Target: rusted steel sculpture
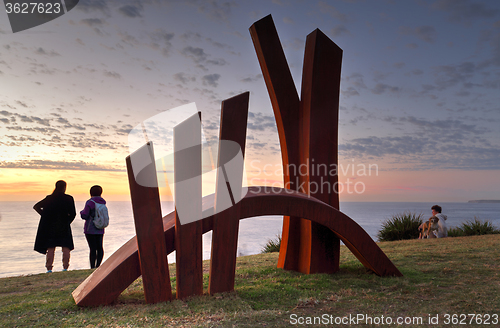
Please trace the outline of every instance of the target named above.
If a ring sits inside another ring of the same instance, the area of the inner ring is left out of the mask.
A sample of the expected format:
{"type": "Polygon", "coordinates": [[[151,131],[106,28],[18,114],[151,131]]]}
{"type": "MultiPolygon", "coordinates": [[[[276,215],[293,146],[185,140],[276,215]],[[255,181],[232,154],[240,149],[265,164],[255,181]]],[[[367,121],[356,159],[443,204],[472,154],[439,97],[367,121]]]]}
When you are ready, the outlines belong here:
{"type": "MultiPolygon", "coordinates": [[[[251,32],[275,112],[283,158],[285,188],[249,187],[245,196],[240,198],[241,184],[230,186],[223,167],[232,153],[222,142],[227,140],[237,144],[244,156],[248,107],[248,92],[222,102],[218,165],[215,194],[201,198],[201,180],[194,179],[193,188],[175,190],[176,197],[193,197],[192,215],[197,221],[181,225],[177,210],[165,216],[162,223],[158,214],[159,204],[158,189],[137,186],[128,156],[127,162],[137,235],[126,243],[86,279],[72,294],[78,306],[94,306],[112,303],[142,273],[147,303],[171,300],[170,283],[165,256],[177,249],[176,267],[177,283],[176,298],[182,298],[202,294],[202,270],[201,235],[213,229],[209,284],[209,294],[234,290],[234,284],[239,220],[262,215],[285,215],[282,243],[278,266],[307,273],[320,272],[334,272],[338,270],[340,239],[366,268],[381,276],[402,276],[400,272],[367,233],[353,220],[339,211],[338,194],[335,190],[325,191],[308,189],[310,184],[327,182],[330,186],[336,186],[337,176],[307,174],[302,177],[289,166],[304,164],[313,159],[315,164],[337,164],[337,140],[339,88],[342,51],[320,31],[316,30],[307,37],[304,64],[302,92],[299,100],[272,20],[269,16],[251,26],[251,32]],[[228,190],[233,206],[219,210],[222,189],[228,190]],[[160,290],[153,292],[152,283],[157,285],[160,290]],[[297,191],[299,185],[307,186],[305,190],[297,191]],[[149,224],[147,229],[140,225],[149,224]],[[144,239],[149,234],[153,237],[144,239]]],[[[189,155],[173,158],[175,167],[187,160],[194,165],[174,177],[181,180],[201,175],[201,147],[192,146],[199,143],[200,135],[190,122],[200,117],[192,117],[174,128],[174,147],[191,150],[189,155]]],[[[152,156],[152,147],[146,144],[146,148],[152,156]]],[[[154,170],[154,159],[152,165],[145,172],[154,170]]],[[[242,174],[242,165],[235,170],[242,174]]]]}
{"type": "MultiPolygon", "coordinates": [[[[338,125],[338,114],[342,50],[318,29],[307,36],[305,50],[302,79],[301,99],[299,99],[278,35],[270,15],[251,25],[250,31],[271,100],[277,124],[282,153],[283,175],[286,188],[303,192],[339,209],[338,184],[338,176],[328,174],[329,168],[323,174],[299,174],[298,169],[304,167],[310,170],[311,166],[319,168],[325,166],[330,168],[331,164],[337,165],[338,125]],[[309,187],[313,185],[318,187],[313,191],[309,187]]],[[[340,241],[330,230],[312,221],[294,217],[284,217],[282,239],[278,267],[308,273],[332,273],[338,271],[339,263],[340,241]]]]}

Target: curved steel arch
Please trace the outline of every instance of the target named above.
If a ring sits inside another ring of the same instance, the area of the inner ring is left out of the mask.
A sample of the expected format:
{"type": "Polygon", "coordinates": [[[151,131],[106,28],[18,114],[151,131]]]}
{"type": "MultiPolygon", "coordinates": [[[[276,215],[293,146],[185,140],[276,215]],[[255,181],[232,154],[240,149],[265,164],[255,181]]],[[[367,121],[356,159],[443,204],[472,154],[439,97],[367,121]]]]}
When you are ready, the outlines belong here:
{"type": "MultiPolygon", "coordinates": [[[[240,216],[236,220],[266,215],[285,215],[298,216],[321,224],[329,228],[338,236],[365,267],[380,276],[402,276],[402,274],[373,240],[356,222],[346,215],[327,204],[302,193],[281,188],[257,187],[249,187],[248,193],[241,201],[240,216]]],[[[138,253],[136,237],[133,237],[118,250],[83,282],[72,294],[78,306],[93,306],[109,304],[115,301],[121,293],[135,280],[141,275],[140,263],[138,253]]],[[[175,211],[163,217],[163,225],[167,254],[175,251],[175,211]]],[[[214,194],[203,197],[203,206],[205,215],[213,211],[214,194]]],[[[204,234],[212,229],[214,216],[211,215],[202,220],[204,234]]]]}

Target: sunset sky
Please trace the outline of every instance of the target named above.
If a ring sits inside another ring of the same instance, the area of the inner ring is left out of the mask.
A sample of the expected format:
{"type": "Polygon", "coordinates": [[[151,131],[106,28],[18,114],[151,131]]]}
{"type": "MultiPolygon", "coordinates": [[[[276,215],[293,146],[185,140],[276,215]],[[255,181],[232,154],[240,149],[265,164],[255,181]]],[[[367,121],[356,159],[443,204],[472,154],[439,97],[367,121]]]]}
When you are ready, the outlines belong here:
{"type": "Polygon", "coordinates": [[[135,1],[117,0],[81,0],[75,9],[55,20],[22,32],[12,33],[6,13],[0,4],[0,200],[38,200],[52,191],[56,180],[63,179],[68,182],[67,192],[79,200],[88,199],[88,189],[95,184],[103,185],[105,198],[111,200],[130,200],[124,159],[129,153],[128,132],[148,118],[192,101],[202,113],[203,127],[208,137],[217,135],[221,101],[245,91],[251,91],[247,136],[246,169],[249,185],[280,184],[279,168],[281,157],[273,111],[248,29],[257,20],[272,13],[296,86],[300,89],[305,37],[317,27],[343,49],[339,136],[340,182],[364,185],[363,193],[343,191],[340,201],[465,201],[473,199],[500,199],[500,2],[463,0],[378,0],[374,1],[338,0],[309,1],[303,0],[236,1],[160,0],[135,1]],[[358,169],[369,166],[378,168],[367,177],[358,169]]]}

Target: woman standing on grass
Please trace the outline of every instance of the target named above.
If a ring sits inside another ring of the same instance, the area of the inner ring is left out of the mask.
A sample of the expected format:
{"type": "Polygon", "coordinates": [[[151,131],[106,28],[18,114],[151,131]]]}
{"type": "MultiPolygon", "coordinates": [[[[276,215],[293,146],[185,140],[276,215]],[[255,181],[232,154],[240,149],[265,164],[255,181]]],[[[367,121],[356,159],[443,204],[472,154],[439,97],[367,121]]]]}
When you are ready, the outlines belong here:
{"type": "Polygon", "coordinates": [[[98,268],[102,261],[104,253],[103,246],[103,241],[104,229],[99,229],[95,226],[94,221],[96,209],[96,204],[106,204],[106,201],[101,197],[102,193],[102,187],[98,185],[93,185],[90,190],[90,194],[91,198],[86,202],[84,209],[80,212],[81,218],[85,220],[84,231],[90,250],[90,254],[89,256],[91,269],[98,268]]]}
{"type": "Polygon", "coordinates": [[[53,193],[34,205],[34,210],[41,215],[34,246],[34,250],[42,254],[46,255],[46,264],[47,272],[52,272],[55,251],[55,247],[62,247],[63,259],[62,257],[63,267],[63,272],[68,270],[70,258],[70,251],[74,249],[74,245],[72,235],[71,224],[76,215],[75,203],[72,196],[65,194],[67,184],[62,179],[56,182],[53,193]]]}

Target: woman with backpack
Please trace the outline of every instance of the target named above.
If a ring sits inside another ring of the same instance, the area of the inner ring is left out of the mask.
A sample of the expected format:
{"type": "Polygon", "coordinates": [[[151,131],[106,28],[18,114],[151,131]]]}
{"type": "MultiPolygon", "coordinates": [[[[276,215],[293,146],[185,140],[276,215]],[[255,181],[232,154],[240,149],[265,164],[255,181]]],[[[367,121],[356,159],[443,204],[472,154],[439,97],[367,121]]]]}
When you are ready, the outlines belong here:
{"type": "Polygon", "coordinates": [[[106,201],[101,197],[102,193],[102,186],[95,185],[90,188],[90,194],[91,198],[86,202],[84,209],[80,212],[81,218],[85,220],[84,231],[90,250],[90,254],[89,256],[91,269],[98,268],[102,261],[104,255],[103,242],[104,229],[108,222],[107,214],[106,201]],[[103,215],[106,222],[101,222],[103,215]]]}
{"type": "Polygon", "coordinates": [[[68,270],[70,258],[70,251],[74,249],[73,236],[72,238],[71,224],[76,215],[75,203],[72,196],[65,194],[67,184],[62,179],[56,182],[54,191],[44,199],[34,205],[34,210],[41,215],[34,246],[34,250],[42,254],[46,255],[46,263],[47,273],[52,272],[55,249],[57,246],[62,247],[63,257],[63,272],[68,270]]]}

